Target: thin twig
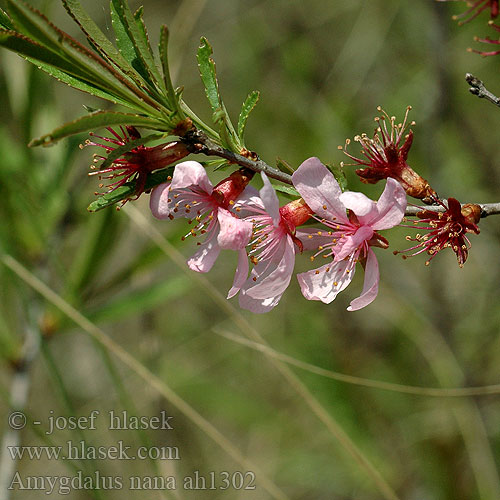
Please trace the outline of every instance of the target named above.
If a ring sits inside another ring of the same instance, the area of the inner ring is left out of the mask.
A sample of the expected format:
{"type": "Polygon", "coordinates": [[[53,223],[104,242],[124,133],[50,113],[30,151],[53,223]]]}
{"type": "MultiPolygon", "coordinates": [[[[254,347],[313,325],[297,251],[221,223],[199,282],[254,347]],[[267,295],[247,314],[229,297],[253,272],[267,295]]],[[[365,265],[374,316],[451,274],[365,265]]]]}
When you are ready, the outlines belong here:
{"type": "Polygon", "coordinates": [[[470,86],[469,91],[480,98],[484,98],[495,105],[500,107],[500,98],[495,95],[487,90],[483,82],[472,74],[468,73],[465,76],[466,81],[470,86]]]}
{"type": "Polygon", "coordinates": [[[193,129],[183,136],[181,140],[186,144],[189,150],[193,153],[201,153],[210,156],[217,156],[226,159],[230,163],[236,164],[250,169],[256,172],[264,172],[270,177],[286,184],[293,185],[291,176],[270,165],[259,159],[255,153],[251,153],[257,159],[253,160],[240,154],[235,153],[225,149],[213,141],[205,134],[199,130],[193,129]]]}
{"type": "MultiPolygon", "coordinates": [[[[226,159],[230,163],[245,167],[256,172],[265,172],[267,176],[284,183],[293,186],[292,178],[290,174],[285,173],[261,160],[255,153],[251,153],[256,159],[252,159],[225,149],[216,143],[203,132],[197,129],[193,129],[181,138],[181,139],[192,153],[220,157],[226,159]]],[[[444,206],[437,206],[423,205],[425,206],[409,205],[405,212],[405,216],[415,216],[421,211],[426,210],[436,212],[445,212],[444,206]]],[[[496,203],[477,203],[481,208],[481,218],[500,214],[500,202],[496,203]]],[[[481,81],[469,74],[466,74],[479,83],[487,94],[482,95],[476,94],[480,97],[493,98],[500,100],[487,91],[481,81]]]]}

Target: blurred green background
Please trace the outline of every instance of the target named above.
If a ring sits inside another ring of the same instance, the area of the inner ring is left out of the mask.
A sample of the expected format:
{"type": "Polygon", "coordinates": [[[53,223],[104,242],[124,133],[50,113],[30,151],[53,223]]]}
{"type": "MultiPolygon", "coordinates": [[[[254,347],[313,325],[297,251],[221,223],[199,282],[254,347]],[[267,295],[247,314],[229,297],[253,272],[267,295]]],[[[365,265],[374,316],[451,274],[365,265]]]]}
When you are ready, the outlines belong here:
{"type": "MultiPolygon", "coordinates": [[[[112,209],[94,214],[85,211],[98,185],[87,174],[93,151],[77,147],[86,137],[69,138],[51,149],[26,149],[28,140],[84,113],[83,103],[93,107],[108,105],[60,84],[11,53],[0,52],[0,218],[0,246],[97,325],[193,407],[281,489],[285,498],[296,500],[376,500],[389,495],[318,418],[295,387],[263,354],[216,333],[245,335],[252,327],[276,350],[325,369],[370,379],[426,387],[479,386],[500,383],[499,222],[497,216],[481,221],[481,236],[471,236],[472,248],[467,265],[459,270],[453,251],[440,253],[427,268],[424,256],[404,261],[390,252],[408,247],[405,227],[389,232],[390,250],[377,250],[382,281],[377,301],[359,312],[349,313],[345,307],[361,292],[363,273],[330,306],[304,300],[294,279],[278,307],[267,315],[231,314],[197,278],[175,262],[175,249],[187,257],[196,251],[192,243],[179,240],[186,231],[185,221],[155,221],[149,212],[147,195],[119,212],[112,209]],[[166,247],[153,232],[158,230],[172,246],[166,247]]],[[[277,155],[296,167],[310,155],[335,164],[345,159],[336,147],[360,132],[372,133],[377,104],[401,119],[408,104],[417,123],[409,162],[445,198],[452,195],[462,201],[491,202],[500,200],[500,165],[498,159],[500,111],[469,94],[463,75],[473,72],[495,93],[500,94],[499,58],[485,58],[466,52],[475,35],[489,35],[486,14],[460,28],[450,18],[465,9],[462,2],[375,0],[328,1],[144,0],[145,18],[155,46],[160,24],[167,23],[171,32],[171,54],[175,84],[184,86],[187,103],[209,123],[210,112],[197,71],[195,55],[200,36],[206,36],[214,48],[222,95],[231,114],[235,117],[245,96],[256,88],[262,99],[249,120],[246,145],[272,165],[277,155]]],[[[102,412],[98,430],[43,433],[44,426],[29,425],[14,438],[24,445],[64,445],[69,439],[107,447],[122,439],[126,445],[177,446],[181,460],[139,461],[90,460],[77,462],[24,459],[15,465],[22,476],[75,475],[77,470],[124,476],[176,476],[178,480],[198,469],[202,474],[251,470],[240,465],[178,408],[91,338],[5,266],[0,266],[0,417],[4,447],[12,435],[6,423],[14,394],[29,418],[46,424],[49,415],[84,416],[94,409],[102,412]],[[174,431],[108,431],[104,417],[110,409],[138,415],[158,415],[162,409],[173,417],[174,431]]],[[[349,384],[291,368],[330,417],[336,421],[401,500],[500,499],[500,396],[452,398],[405,394],[349,384]]],[[[257,490],[145,491],[74,491],[68,496],[53,494],[50,498],[143,499],[271,499],[256,475],[257,490]]],[[[231,285],[236,256],[224,253],[206,279],[224,296],[231,285]]],[[[59,26],[84,41],[58,2],[34,2],[59,26]]],[[[81,1],[103,29],[111,35],[108,2],[81,1]]],[[[383,186],[362,186],[347,167],[350,187],[378,198],[383,186]]],[[[41,491],[13,490],[5,498],[29,500],[45,497],[41,491]]],[[[297,258],[297,272],[311,268],[308,257],[297,258]]],[[[3,482],[11,461],[2,450],[3,482]]]]}

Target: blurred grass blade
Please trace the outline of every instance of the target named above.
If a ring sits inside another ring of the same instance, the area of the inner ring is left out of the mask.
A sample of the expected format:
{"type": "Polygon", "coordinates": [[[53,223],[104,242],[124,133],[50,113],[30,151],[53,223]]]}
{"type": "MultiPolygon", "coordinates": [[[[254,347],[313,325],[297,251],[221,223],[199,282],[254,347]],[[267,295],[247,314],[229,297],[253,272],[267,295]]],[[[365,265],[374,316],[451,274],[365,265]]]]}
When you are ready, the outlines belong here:
{"type": "Polygon", "coordinates": [[[247,97],[242,106],[239,117],[238,124],[238,136],[243,145],[244,143],[243,138],[246,125],[249,115],[256,105],[259,99],[260,93],[257,91],[252,91],[247,97]]]}
{"type": "Polygon", "coordinates": [[[82,301],[82,292],[87,286],[92,278],[97,274],[104,261],[109,258],[113,250],[113,245],[118,242],[117,234],[121,227],[115,211],[110,210],[93,217],[88,217],[81,240],[81,244],[75,249],[75,253],[72,259],[72,264],[67,275],[64,297],[72,303],[78,303],[82,301]],[[104,247],[108,251],[103,251],[104,247]]]}
{"type": "Polygon", "coordinates": [[[88,313],[89,319],[97,322],[123,320],[135,315],[145,313],[162,304],[167,304],[169,301],[177,299],[185,295],[192,287],[192,283],[185,279],[184,275],[174,277],[168,280],[149,285],[145,288],[133,291],[124,295],[118,295],[112,301],[108,301],[105,305],[88,313]]]}
{"type": "Polygon", "coordinates": [[[1,255],[1,259],[4,265],[16,273],[19,277],[51,303],[59,309],[94,339],[115,356],[126,366],[160,394],[191,421],[207,436],[211,439],[238,464],[245,469],[253,471],[259,479],[259,486],[266,490],[273,499],[280,500],[288,500],[288,496],[254,463],[245,457],[231,441],[175,392],[162,380],[153,373],[149,369],[79,312],[24,267],[16,260],[9,255],[1,255]]]}
{"type": "Polygon", "coordinates": [[[47,146],[65,137],[79,133],[110,126],[117,125],[129,125],[146,127],[155,129],[162,126],[161,123],[153,119],[139,115],[108,111],[97,111],[68,123],[37,139],[32,140],[29,144],[30,147],[41,145],[47,146]]]}

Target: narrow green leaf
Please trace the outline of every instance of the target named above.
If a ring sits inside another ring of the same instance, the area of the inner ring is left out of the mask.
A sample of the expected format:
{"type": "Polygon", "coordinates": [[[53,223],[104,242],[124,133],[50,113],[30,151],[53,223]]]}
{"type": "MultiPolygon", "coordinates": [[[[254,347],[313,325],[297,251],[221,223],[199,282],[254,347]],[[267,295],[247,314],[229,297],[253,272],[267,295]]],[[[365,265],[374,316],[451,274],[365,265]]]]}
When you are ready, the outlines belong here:
{"type": "Polygon", "coordinates": [[[161,138],[164,137],[164,134],[151,134],[151,135],[132,140],[128,142],[123,145],[118,147],[109,153],[105,160],[99,165],[99,169],[105,169],[124,154],[141,145],[144,145],[148,143],[161,138]]]}
{"type": "Polygon", "coordinates": [[[111,5],[112,21],[117,39],[118,46],[123,55],[147,82],[162,89],[162,79],[157,67],[146,35],[142,34],[132,13],[125,0],[112,0],[111,5]]]}
{"type": "Polygon", "coordinates": [[[0,29],[0,45],[19,54],[28,61],[49,74],[58,80],[71,86],[77,89],[110,101],[133,109],[137,109],[137,105],[129,102],[121,97],[105,90],[100,86],[88,81],[88,74],[81,70],[81,66],[75,65],[39,44],[22,35],[15,32],[0,29]]]}
{"type": "Polygon", "coordinates": [[[81,71],[74,65],[65,59],[36,42],[23,35],[13,31],[0,29],[0,45],[23,56],[32,58],[56,67],[64,71],[77,75],[82,75],[81,71]]]}
{"type": "MultiPolygon", "coordinates": [[[[130,198],[134,196],[136,183],[135,181],[131,181],[109,193],[100,196],[88,206],[87,210],[90,212],[96,212],[103,209],[130,198]]],[[[173,175],[174,165],[161,170],[159,170],[149,175],[146,181],[145,191],[149,190],[167,181],[168,177],[173,175]]]]}
{"type": "Polygon", "coordinates": [[[68,61],[64,58],[22,35],[12,31],[0,29],[0,45],[19,54],[27,60],[55,78],[77,89],[113,102],[133,109],[137,109],[137,105],[127,100],[104,89],[100,86],[88,80],[88,73],[82,71],[81,66],[76,65],[68,61]]]}
{"type": "Polygon", "coordinates": [[[233,151],[240,152],[242,147],[220,95],[216,75],[215,63],[211,56],[213,52],[211,46],[203,36],[198,50],[197,57],[200,73],[205,89],[208,100],[212,109],[214,123],[218,123],[220,128],[220,135],[223,146],[233,151]]]}
{"type": "Polygon", "coordinates": [[[29,144],[30,147],[41,145],[47,146],[65,137],[79,133],[104,127],[116,125],[126,125],[141,126],[154,129],[162,126],[161,123],[153,119],[139,115],[107,111],[98,111],[68,123],[37,139],[32,140],[29,144]]]}
{"type": "Polygon", "coordinates": [[[136,109],[136,107],[131,105],[129,102],[96,87],[92,84],[88,83],[61,70],[51,65],[29,57],[24,56],[26,60],[37,66],[40,69],[55,78],[59,81],[68,85],[76,89],[98,97],[126,107],[132,107],[132,109],[136,109]]]}
{"type": "Polygon", "coordinates": [[[276,165],[279,170],[292,174],[295,170],[288,162],[277,156],[276,161],[276,165]]]}
{"type": "Polygon", "coordinates": [[[326,163],[327,168],[331,171],[338,183],[342,191],[346,190],[348,186],[348,183],[347,178],[342,167],[339,165],[332,164],[326,163]]]}
{"type": "Polygon", "coordinates": [[[127,62],[137,70],[144,78],[144,68],[140,66],[140,62],[137,57],[135,49],[132,41],[129,37],[121,17],[115,6],[115,2],[111,1],[110,5],[112,26],[115,33],[117,46],[120,52],[127,62]]]}
{"type": "Polygon", "coordinates": [[[260,93],[257,91],[252,91],[247,97],[242,106],[239,117],[238,124],[238,136],[243,143],[244,132],[249,115],[256,105],[259,99],[260,93]]]}
{"type": "Polygon", "coordinates": [[[0,27],[3,27],[4,29],[11,30],[15,30],[15,28],[12,22],[12,21],[8,15],[4,10],[0,8],[0,27]]]}
{"type": "Polygon", "coordinates": [[[207,98],[210,104],[213,113],[217,112],[220,108],[221,104],[216,76],[215,63],[211,57],[213,50],[206,38],[202,37],[200,45],[197,54],[198,65],[202,81],[204,85],[207,98]]]}
{"type": "Polygon", "coordinates": [[[64,6],[69,14],[75,21],[91,43],[99,52],[102,55],[128,75],[134,77],[134,71],[125,58],[121,55],[120,51],[116,48],[82,7],[79,0],[62,0],[64,6]]]}
{"type": "Polygon", "coordinates": [[[169,32],[166,25],[162,25],[160,33],[160,37],[159,50],[163,73],[163,78],[167,94],[167,96],[171,109],[175,110],[180,120],[184,119],[184,114],[181,109],[180,102],[180,97],[175,90],[171,80],[168,56],[168,48],[169,32]]]}
{"type": "Polygon", "coordinates": [[[134,20],[137,27],[137,33],[140,37],[141,42],[143,46],[147,48],[148,52],[154,67],[156,70],[156,65],[154,61],[154,56],[151,45],[149,40],[149,36],[147,30],[143,17],[144,11],[144,7],[140,6],[133,15],[134,20]]]}
{"type": "Polygon", "coordinates": [[[156,115],[157,104],[141,91],[122,74],[114,68],[106,61],[48,21],[46,17],[36,10],[26,4],[21,0],[7,0],[14,22],[22,27],[23,32],[51,50],[55,54],[66,61],[74,69],[68,72],[76,76],[86,75],[84,80],[135,105],[136,109],[145,110],[156,115]]]}
{"type": "Polygon", "coordinates": [[[7,0],[9,14],[13,21],[17,31],[30,37],[41,44],[57,52],[61,49],[61,44],[57,36],[58,29],[49,22],[47,18],[30,6],[26,5],[23,0],[7,0]]]}
{"type": "Polygon", "coordinates": [[[300,195],[297,190],[293,187],[285,184],[277,183],[272,183],[274,189],[279,192],[285,194],[294,198],[296,198],[300,197],[300,195]]]}

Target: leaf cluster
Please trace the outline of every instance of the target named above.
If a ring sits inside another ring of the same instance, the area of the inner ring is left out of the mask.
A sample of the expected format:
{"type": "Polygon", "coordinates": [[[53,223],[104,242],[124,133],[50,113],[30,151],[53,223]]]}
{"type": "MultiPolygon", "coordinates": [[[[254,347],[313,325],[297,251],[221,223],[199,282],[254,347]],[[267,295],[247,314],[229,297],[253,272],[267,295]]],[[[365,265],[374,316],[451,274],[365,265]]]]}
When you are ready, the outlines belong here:
{"type": "Polygon", "coordinates": [[[17,53],[58,80],[82,91],[127,108],[130,112],[96,110],[87,115],[60,127],[52,132],[32,141],[31,146],[48,145],[70,135],[112,125],[134,125],[169,133],[186,117],[181,105],[181,89],[174,89],[169,75],[167,50],[168,32],[166,26],[162,27],[159,48],[161,70],[157,64],[144,22],[142,7],[133,13],[125,0],[111,0],[112,25],[116,36],[117,47],[110,41],[85,11],[78,0],[62,0],[65,8],[86,36],[90,49],[55,26],[41,13],[21,0],[7,0],[8,11],[0,11],[0,45],[17,53]]]}

